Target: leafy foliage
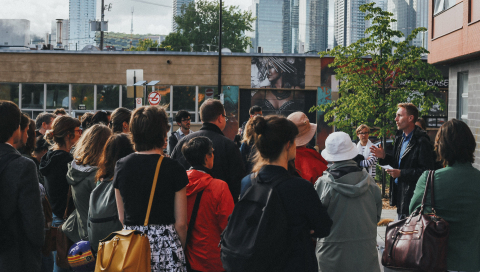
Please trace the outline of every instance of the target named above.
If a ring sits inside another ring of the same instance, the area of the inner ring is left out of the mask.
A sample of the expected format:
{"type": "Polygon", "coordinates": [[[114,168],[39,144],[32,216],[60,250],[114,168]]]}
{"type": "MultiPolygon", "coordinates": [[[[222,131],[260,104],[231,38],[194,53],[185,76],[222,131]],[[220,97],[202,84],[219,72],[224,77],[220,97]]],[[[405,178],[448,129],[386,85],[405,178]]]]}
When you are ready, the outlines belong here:
{"type": "Polygon", "coordinates": [[[410,102],[417,105],[422,115],[426,113],[433,105],[439,103],[443,109],[443,101],[439,101],[432,93],[438,91],[437,87],[428,85],[423,79],[442,80],[441,74],[436,68],[422,60],[422,56],[428,53],[427,49],[410,45],[419,32],[427,30],[423,28],[416,28],[403,42],[396,42],[394,38],[400,38],[404,36],[401,31],[392,30],[391,26],[396,20],[392,18],[393,14],[374,6],[375,2],[360,6],[360,11],[366,13],[365,20],[372,20],[372,26],[365,31],[367,36],[348,46],[338,46],[328,52],[320,52],[321,58],[328,54],[336,59],[328,67],[335,67],[336,77],[339,81],[339,99],[329,104],[315,106],[309,111],[320,110],[326,112],[325,120],[355,137],[355,127],[363,122],[371,127],[380,127],[376,134],[380,136],[391,136],[396,129],[394,120],[397,109],[397,104],[403,102],[410,102]]]}
{"type": "Polygon", "coordinates": [[[158,41],[154,41],[151,39],[143,39],[138,42],[137,46],[136,46],[126,50],[129,51],[147,51],[149,47],[150,48],[153,48],[160,47],[158,43],[158,41]]]}
{"type": "MultiPolygon", "coordinates": [[[[191,2],[187,5],[183,5],[181,9],[182,11],[181,15],[174,18],[177,25],[177,32],[169,34],[166,40],[161,44],[166,46],[169,45],[175,50],[182,48],[184,50],[190,50],[191,43],[193,46],[193,51],[211,51],[218,50],[219,26],[219,1],[212,1],[200,0],[191,2]],[[187,43],[180,39],[180,35],[186,38],[187,43]]],[[[223,6],[222,15],[222,44],[233,52],[244,52],[247,47],[252,45],[250,39],[243,34],[247,31],[252,31],[252,25],[254,21],[251,12],[241,11],[238,6],[223,6]]]]}
{"type": "Polygon", "coordinates": [[[166,47],[168,51],[190,51],[190,44],[188,39],[183,35],[178,32],[173,32],[166,36],[165,40],[161,43],[162,47],[166,47]]]}

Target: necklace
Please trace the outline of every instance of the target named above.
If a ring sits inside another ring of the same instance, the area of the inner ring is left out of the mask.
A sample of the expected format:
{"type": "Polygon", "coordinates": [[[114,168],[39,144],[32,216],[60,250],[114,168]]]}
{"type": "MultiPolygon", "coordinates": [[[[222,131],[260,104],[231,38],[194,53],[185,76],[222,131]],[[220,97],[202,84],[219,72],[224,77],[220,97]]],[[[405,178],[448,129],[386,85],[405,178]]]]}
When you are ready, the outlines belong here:
{"type": "Polygon", "coordinates": [[[287,98],[291,95],[291,91],[284,91],[283,93],[279,93],[279,91],[273,90],[271,91],[274,96],[275,96],[277,100],[283,100],[287,98]]]}

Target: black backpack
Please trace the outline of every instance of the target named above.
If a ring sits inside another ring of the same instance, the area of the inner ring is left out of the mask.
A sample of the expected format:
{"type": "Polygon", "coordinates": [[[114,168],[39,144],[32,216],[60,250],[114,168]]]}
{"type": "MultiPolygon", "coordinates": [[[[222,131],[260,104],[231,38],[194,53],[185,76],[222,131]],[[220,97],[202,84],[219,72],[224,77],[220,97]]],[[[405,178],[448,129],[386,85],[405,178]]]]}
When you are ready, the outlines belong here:
{"type": "Polygon", "coordinates": [[[242,271],[256,272],[259,271],[274,271],[282,267],[290,248],[290,243],[288,227],[288,220],[284,206],[279,194],[274,187],[291,177],[285,176],[271,182],[262,182],[257,175],[253,174],[251,176],[252,184],[236,205],[221,238],[221,259],[225,270],[229,272],[242,271]]]}
{"type": "MultiPolygon", "coordinates": [[[[7,222],[10,220],[4,219],[0,214],[0,252],[1,252],[11,247],[9,243],[11,238],[10,236],[12,234],[9,232],[8,227],[11,223],[7,222]]],[[[16,153],[8,153],[0,157],[0,175],[7,167],[9,163],[18,158],[22,156],[21,155],[16,153]]],[[[4,181],[7,182],[13,182],[11,181],[4,181]]],[[[0,185],[1,187],[1,182],[0,185]]]]}

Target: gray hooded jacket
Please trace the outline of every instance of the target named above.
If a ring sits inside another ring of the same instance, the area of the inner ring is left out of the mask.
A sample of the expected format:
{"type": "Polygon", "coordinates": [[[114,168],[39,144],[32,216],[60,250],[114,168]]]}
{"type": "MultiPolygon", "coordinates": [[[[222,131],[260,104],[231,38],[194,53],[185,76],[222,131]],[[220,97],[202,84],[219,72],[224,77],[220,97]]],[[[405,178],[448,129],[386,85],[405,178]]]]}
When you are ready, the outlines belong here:
{"type": "Polygon", "coordinates": [[[372,178],[366,171],[359,168],[353,160],[336,162],[316,181],[315,188],[333,223],[329,236],[317,240],[316,253],[320,271],[379,271],[379,266],[376,247],[377,223],[380,219],[382,208],[381,191],[372,178]]]}
{"type": "Polygon", "coordinates": [[[72,186],[72,195],[76,210],[71,214],[63,225],[62,229],[68,238],[74,242],[77,242],[83,239],[87,239],[88,237],[87,225],[88,221],[88,215],[90,195],[95,187],[95,176],[98,169],[97,167],[78,165],[73,161],[68,165],[67,180],[68,184],[72,186]]]}

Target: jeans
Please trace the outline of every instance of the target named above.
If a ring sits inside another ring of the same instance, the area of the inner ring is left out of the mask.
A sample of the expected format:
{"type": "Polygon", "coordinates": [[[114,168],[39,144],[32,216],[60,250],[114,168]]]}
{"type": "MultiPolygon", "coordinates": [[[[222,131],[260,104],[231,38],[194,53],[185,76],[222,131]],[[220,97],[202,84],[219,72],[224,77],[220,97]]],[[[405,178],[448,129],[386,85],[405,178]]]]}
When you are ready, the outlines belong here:
{"type": "MultiPolygon", "coordinates": [[[[56,258],[57,252],[55,251],[53,251],[53,257],[54,263],[53,272],[67,272],[72,271],[74,270],[61,268],[56,265],[56,258]]],[[[54,214],[53,213],[52,227],[57,227],[64,223],[64,222],[63,218],[59,217],[54,214]]]]}

